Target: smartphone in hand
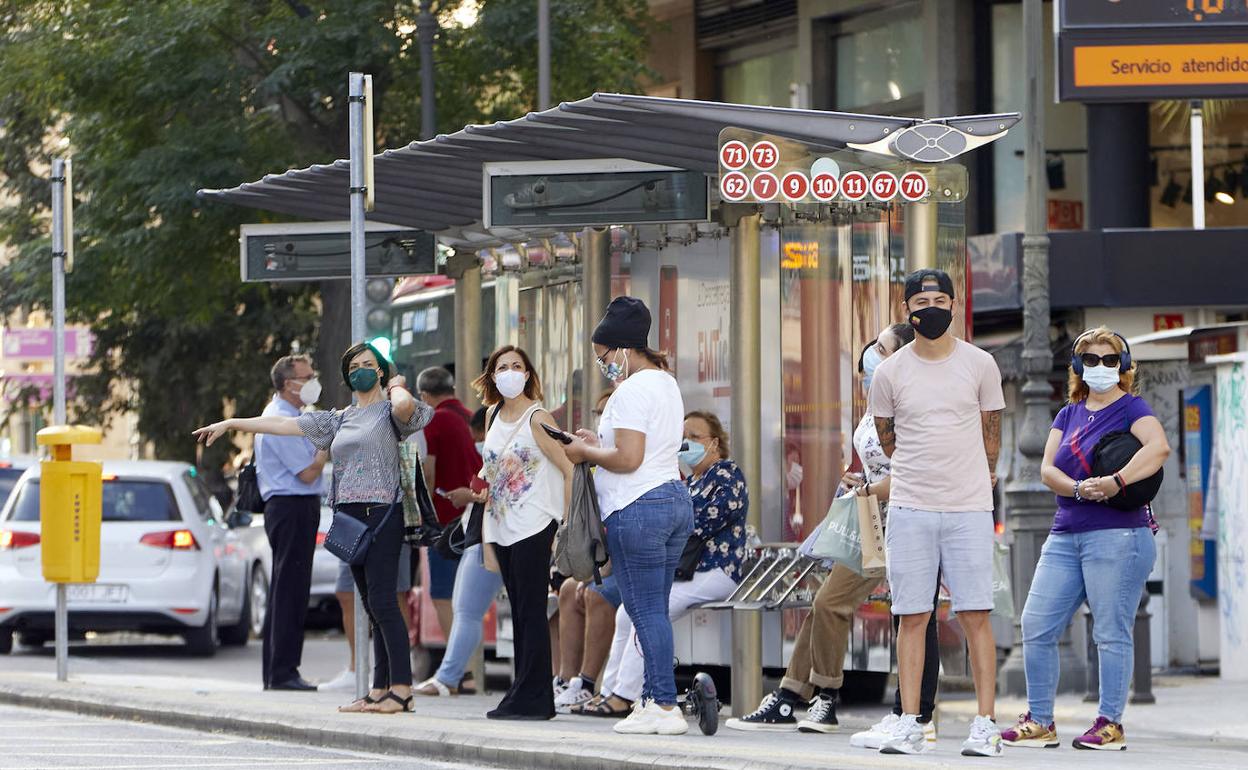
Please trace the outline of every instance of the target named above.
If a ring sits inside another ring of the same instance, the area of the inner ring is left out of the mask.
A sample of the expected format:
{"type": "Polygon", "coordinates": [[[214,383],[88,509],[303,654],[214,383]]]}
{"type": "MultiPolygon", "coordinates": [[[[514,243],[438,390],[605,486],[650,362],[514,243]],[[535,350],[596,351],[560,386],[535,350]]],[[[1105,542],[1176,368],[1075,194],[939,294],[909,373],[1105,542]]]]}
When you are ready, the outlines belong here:
{"type": "Polygon", "coordinates": [[[542,429],[552,438],[565,445],[572,443],[573,437],[561,430],[552,427],[545,423],[541,423],[542,429]]]}

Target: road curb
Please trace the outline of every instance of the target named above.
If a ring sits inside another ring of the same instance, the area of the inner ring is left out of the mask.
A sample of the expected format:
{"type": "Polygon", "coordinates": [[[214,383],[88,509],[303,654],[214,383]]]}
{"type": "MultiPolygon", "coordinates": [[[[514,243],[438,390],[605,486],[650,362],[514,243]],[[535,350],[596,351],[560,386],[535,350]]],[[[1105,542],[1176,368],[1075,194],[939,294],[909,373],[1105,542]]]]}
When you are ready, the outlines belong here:
{"type": "Polygon", "coordinates": [[[807,770],[815,766],[786,764],[673,754],[660,748],[652,753],[613,752],[582,745],[573,752],[554,751],[555,740],[550,747],[479,739],[463,733],[445,733],[435,730],[422,730],[416,724],[408,737],[378,734],[366,730],[356,731],[290,724],[279,721],[261,721],[223,714],[167,710],[38,692],[28,689],[11,689],[0,685],[0,703],[14,706],[70,712],[89,716],[132,721],[211,733],[223,733],[251,739],[272,740],[343,750],[377,753],[453,763],[482,764],[501,768],[567,770],[653,770],[657,768],[702,768],[714,770],[807,770]]]}

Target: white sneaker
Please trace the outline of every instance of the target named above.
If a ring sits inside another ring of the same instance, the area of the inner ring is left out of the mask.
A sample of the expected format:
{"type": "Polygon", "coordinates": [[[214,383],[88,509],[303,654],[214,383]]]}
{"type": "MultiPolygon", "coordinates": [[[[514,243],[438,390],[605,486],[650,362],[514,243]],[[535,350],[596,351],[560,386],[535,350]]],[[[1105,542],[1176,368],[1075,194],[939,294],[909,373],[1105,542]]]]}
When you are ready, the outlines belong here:
{"type": "Polygon", "coordinates": [[[851,747],[873,749],[878,750],[884,740],[891,736],[893,728],[899,719],[897,715],[890,712],[880,721],[873,725],[867,730],[854,733],[851,737],[850,742],[851,747]]]}
{"type": "Polygon", "coordinates": [[[890,734],[880,743],[880,753],[889,754],[920,754],[929,752],[933,749],[933,745],[928,743],[923,726],[918,723],[916,715],[908,714],[902,714],[892,726],[890,734]]]}
{"type": "Polygon", "coordinates": [[[650,700],[643,705],[635,703],[633,711],[630,715],[613,726],[614,732],[622,734],[641,734],[680,735],[688,732],[688,723],[679,707],[664,709],[650,700]]]}
{"type": "MultiPolygon", "coordinates": [[[[880,721],[867,730],[855,733],[851,736],[850,743],[851,747],[873,749],[878,750],[885,739],[890,737],[892,729],[900,717],[893,713],[889,713],[880,721]]],[[[934,748],[937,740],[937,731],[934,722],[930,721],[922,725],[926,742],[934,748]]]]}
{"type": "Polygon", "coordinates": [[[354,690],[355,686],[355,672],[348,670],[344,670],[327,682],[318,685],[318,689],[322,690],[341,691],[354,690]]]}
{"type": "Polygon", "coordinates": [[[554,700],[555,709],[558,714],[570,714],[573,707],[586,703],[593,698],[593,691],[584,687],[584,681],[579,677],[574,677],[567,686],[554,700]]]}
{"type": "Polygon", "coordinates": [[[967,740],[962,744],[962,756],[1000,756],[1003,752],[1000,730],[994,720],[987,716],[978,715],[972,723],[967,740]]]}
{"type": "Polygon", "coordinates": [[[567,689],[570,683],[563,680],[558,676],[552,678],[552,687],[554,696],[557,698],[567,689]]]}

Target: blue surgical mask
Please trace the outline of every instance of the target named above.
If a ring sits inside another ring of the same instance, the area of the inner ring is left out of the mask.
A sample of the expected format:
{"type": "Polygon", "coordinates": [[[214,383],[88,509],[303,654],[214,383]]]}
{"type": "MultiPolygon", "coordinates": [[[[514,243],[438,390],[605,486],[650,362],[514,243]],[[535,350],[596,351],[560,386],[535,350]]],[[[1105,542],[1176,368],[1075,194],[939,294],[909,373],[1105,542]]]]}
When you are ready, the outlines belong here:
{"type": "Polygon", "coordinates": [[[362,367],[349,373],[348,379],[350,385],[353,390],[361,393],[371,391],[378,381],[378,372],[374,369],[362,367]]]}
{"type": "Polygon", "coordinates": [[[1118,368],[1101,365],[1089,367],[1085,367],[1082,376],[1083,381],[1088,385],[1091,390],[1097,393],[1106,393],[1118,385],[1120,381],[1120,373],[1118,368]]]}
{"type": "Polygon", "coordinates": [[[686,441],[687,448],[678,453],[678,459],[691,469],[697,466],[704,458],[706,454],[706,448],[703,444],[693,441],[686,441]]]}
{"type": "MultiPolygon", "coordinates": [[[[605,362],[602,358],[597,358],[597,364],[599,369],[604,376],[613,383],[617,383],[626,377],[626,371],[624,367],[618,360],[620,356],[624,351],[618,350],[614,360],[609,363],[605,362]]],[[[625,358],[625,363],[627,362],[627,358],[625,358]]]]}
{"type": "Polygon", "coordinates": [[[877,349],[877,345],[873,344],[865,351],[863,358],[863,385],[865,390],[869,391],[873,376],[879,365],[884,359],[877,349]]]}

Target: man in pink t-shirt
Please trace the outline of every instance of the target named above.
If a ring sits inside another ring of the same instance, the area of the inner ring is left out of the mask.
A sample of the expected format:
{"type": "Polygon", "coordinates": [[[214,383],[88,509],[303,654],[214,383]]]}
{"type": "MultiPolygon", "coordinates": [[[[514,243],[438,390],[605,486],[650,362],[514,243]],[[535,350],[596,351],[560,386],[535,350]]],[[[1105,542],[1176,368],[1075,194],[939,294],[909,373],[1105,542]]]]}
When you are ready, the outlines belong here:
{"type": "Polygon", "coordinates": [[[914,340],[877,367],[868,398],[883,450],[891,457],[892,480],[886,536],[887,568],[894,614],[899,616],[898,665],[903,714],[880,750],[884,753],[922,753],[931,749],[917,720],[924,655],[924,636],[939,573],[943,576],[968,643],[979,709],[961,753],[996,757],[1001,753],[1000,732],[994,721],[996,649],[988,616],[993,606],[993,489],[1000,444],[1000,418],[1004,405],[999,368],[990,354],[956,337],[949,331],[956,305],[952,280],[942,270],[924,269],[909,275],[905,285],[905,311],[917,334],[914,340]]]}

